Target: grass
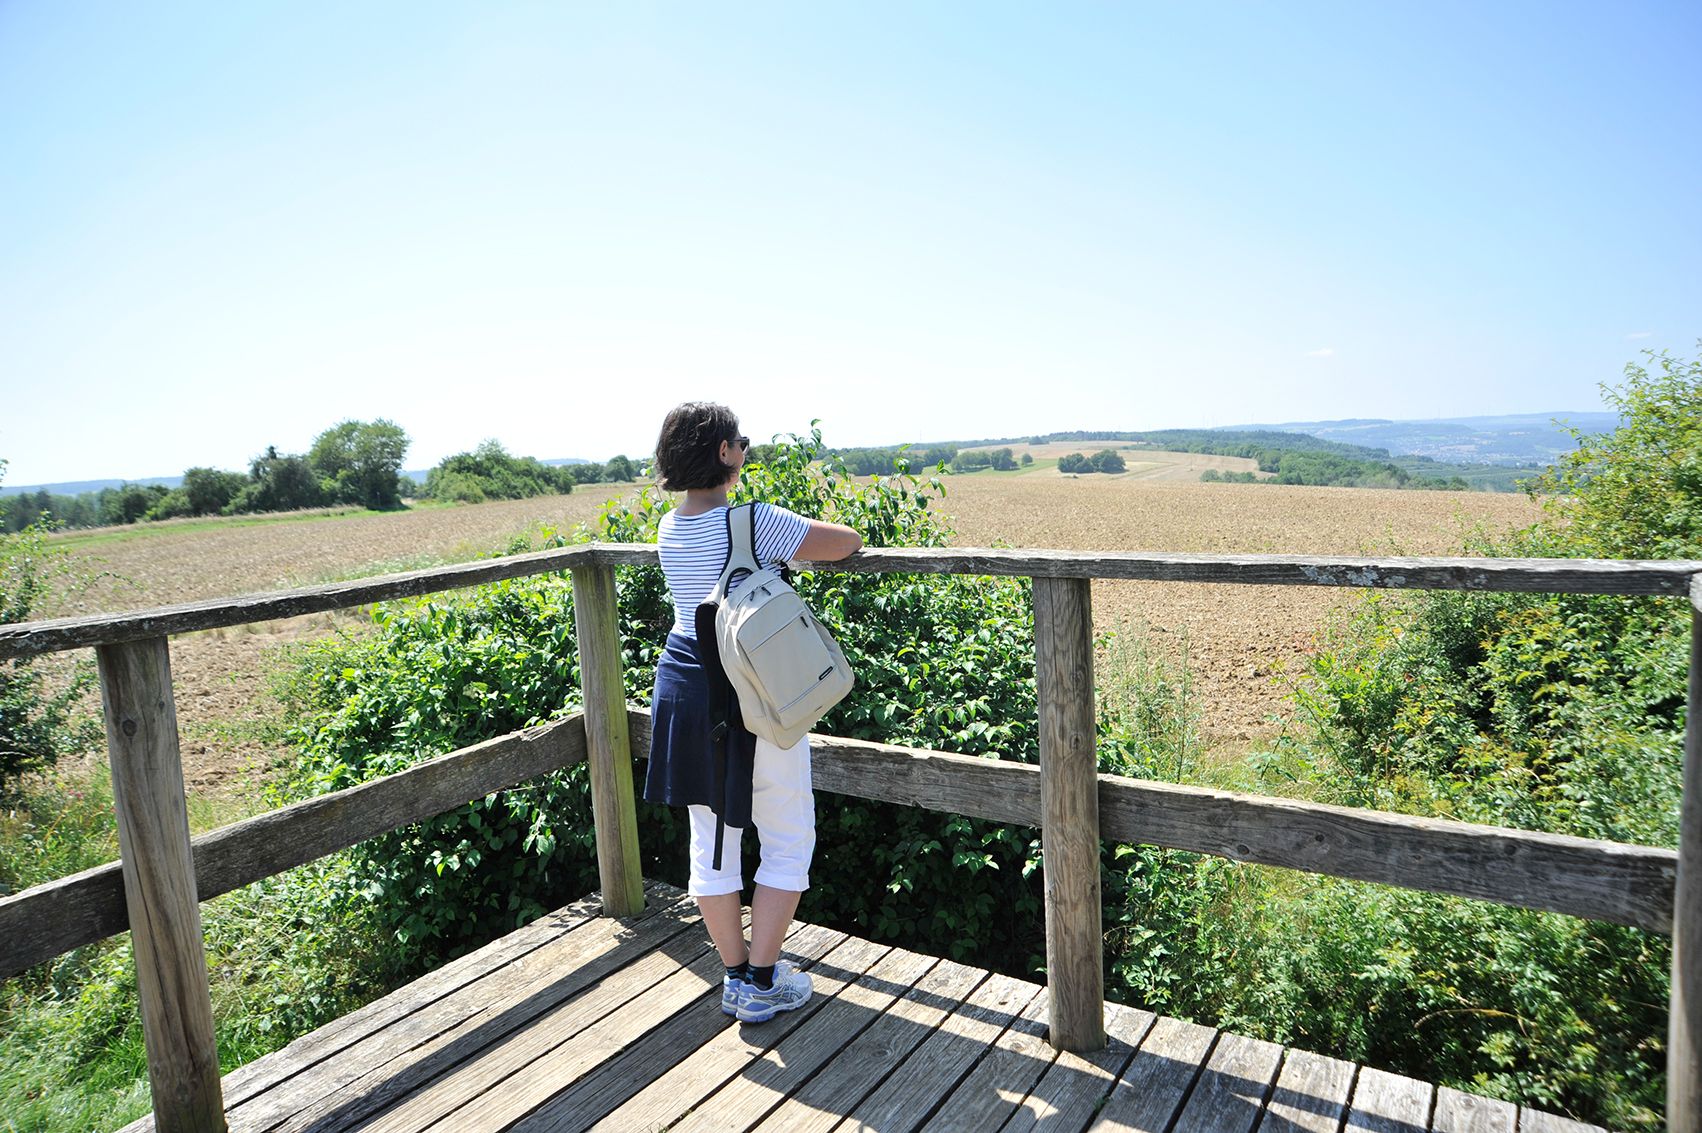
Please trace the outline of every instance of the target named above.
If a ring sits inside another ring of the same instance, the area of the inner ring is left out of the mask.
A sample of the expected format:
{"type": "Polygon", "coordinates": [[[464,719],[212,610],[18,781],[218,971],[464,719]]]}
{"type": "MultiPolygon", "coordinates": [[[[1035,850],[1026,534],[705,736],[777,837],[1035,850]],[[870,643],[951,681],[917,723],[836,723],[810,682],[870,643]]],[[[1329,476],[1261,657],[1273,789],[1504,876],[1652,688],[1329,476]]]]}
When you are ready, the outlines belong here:
{"type": "MultiPolygon", "coordinates": [[[[81,549],[187,532],[214,529],[220,530],[393,514],[364,508],[337,508],[272,514],[187,518],[94,529],[83,532],[63,532],[51,536],[55,546],[67,549],[81,549]]],[[[423,501],[409,510],[432,510],[449,506],[432,501],[423,501]]]]}

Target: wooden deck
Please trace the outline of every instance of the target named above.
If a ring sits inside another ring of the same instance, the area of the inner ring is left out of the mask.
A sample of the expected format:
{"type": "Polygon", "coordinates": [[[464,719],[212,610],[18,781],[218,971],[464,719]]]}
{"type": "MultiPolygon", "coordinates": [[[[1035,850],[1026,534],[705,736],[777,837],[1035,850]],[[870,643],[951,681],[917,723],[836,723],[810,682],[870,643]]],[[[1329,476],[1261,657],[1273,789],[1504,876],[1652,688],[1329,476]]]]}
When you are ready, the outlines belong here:
{"type": "MultiPolygon", "coordinates": [[[[484,1130],[956,1130],[1137,1130],[1155,1133],[1448,1130],[1519,1133],[1594,1129],[1562,1118],[1121,1006],[1107,1005],[1108,1049],[1088,1056],[1055,1053],[1044,1039],[1046,989],[1037,985],[807,925],[796,926],[786,949],[812,972],[817,994],[805,1008],[761,1025],[739,1025],[719,1011],[720,966],[688,900],[677,890],[652,884],[646,914],[624,921],[601,917],[594,897],[559,910],[225,1077],[224,1100],[231,1131],[478,1133],[484,1130]]],[[[152,1129],[151,1117],[127,1129],[152,1129]]]]}

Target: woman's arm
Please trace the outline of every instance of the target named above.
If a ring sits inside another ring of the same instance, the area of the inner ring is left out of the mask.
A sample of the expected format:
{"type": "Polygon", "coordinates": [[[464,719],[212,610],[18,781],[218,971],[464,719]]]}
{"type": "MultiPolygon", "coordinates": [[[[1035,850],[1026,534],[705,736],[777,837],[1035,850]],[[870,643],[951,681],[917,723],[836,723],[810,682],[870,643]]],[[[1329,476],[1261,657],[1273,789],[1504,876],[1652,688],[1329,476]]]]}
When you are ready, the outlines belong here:
{"type": "Polygon", "coordinates": [[[854,530],[846,526],[809,519],[809,527],[803,540],[793,557],[797,560],[822,562],[840,560],[858,551],[864,545],[861,536],[854,530]]]}

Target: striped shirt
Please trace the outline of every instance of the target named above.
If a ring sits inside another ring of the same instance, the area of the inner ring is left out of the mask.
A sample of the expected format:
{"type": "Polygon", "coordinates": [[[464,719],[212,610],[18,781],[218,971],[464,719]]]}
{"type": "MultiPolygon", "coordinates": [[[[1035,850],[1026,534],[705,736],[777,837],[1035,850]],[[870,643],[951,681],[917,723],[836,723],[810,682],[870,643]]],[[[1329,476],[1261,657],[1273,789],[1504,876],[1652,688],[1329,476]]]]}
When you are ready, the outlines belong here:
{"type": "MultiPolygon", "coordinates": [[[[696,640],[696,608],[715,588],[729,553],[726,507],[718,507],[696,515],[682,516],[676,509],[664,515],[659,522],[657,544],[660,561],[675,606],[676,618],[671,632],[696,640]]],[[[759,564],[770,565],[790,560],[800,547],[809,528],[809,520],[785,508],[759,502],[754,505],[755,550],[759,564]]]]}

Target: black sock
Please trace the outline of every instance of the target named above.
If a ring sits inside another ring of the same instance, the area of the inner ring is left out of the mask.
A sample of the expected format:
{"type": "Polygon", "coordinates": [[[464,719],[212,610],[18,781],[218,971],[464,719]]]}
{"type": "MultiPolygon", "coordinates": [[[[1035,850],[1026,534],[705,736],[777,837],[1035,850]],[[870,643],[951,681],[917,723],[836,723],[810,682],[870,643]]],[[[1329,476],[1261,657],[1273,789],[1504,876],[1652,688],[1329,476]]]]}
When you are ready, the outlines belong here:
{"type": "Polygon", "coordinates": [[[750,982],[760,989],[767,990],[773,987],[774,965],[759,966],[747,964],[750,982]]]}
{"type": "Polygon", "coordinates": [[[747,982],[751,980],[749,962],[741,962],[740,964],[726,967],[726,974],[729,979],[735,979],[747,982]]]}

